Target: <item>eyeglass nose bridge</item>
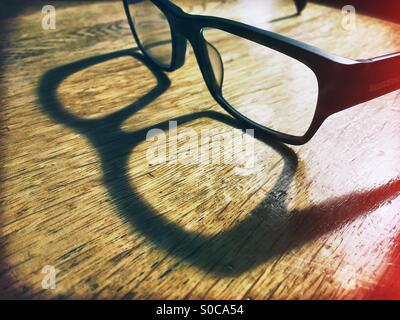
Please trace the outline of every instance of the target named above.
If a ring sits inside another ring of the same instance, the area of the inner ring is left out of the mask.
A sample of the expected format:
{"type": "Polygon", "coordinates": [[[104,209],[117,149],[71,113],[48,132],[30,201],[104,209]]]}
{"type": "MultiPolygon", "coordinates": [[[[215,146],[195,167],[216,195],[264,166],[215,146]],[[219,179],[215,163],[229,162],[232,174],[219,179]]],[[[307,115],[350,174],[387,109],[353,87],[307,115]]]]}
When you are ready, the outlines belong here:
{"type": "Polygon", "coordinates": [[[191,17],[188,18],[188,14],[180,12],[176,13],[169,13],[174,15],[170,20],[171,28],[174,38],[174,56],[173,71],[183,66],[186,59],[192,50],[190,48],[195,52],[198,46],[197,44],[200,39],[201,27],[194,22],[191,17]],[[189,47],[188,42],[190,45],[189,47]]]}
{"type": "MultiPolygon", "coordinates": [[[[179,19],[176,19],[172,28],[175,40],[175,49],[173,69],[170,71],[175,71],[184,65],[187,58],[192,50],[189,49],[193,48],[193,51],[200,50],[202,49],[200,47],[204,47],[204,54],[196,55],[201,69],[205,67],[201,65],[206,63],[208,68],[211,73],[208,73],[212,79],[204,79],[207,81],[212,81],[213,85],[221,90],[223,84],[224,74],[222,59],[218,50],[210,43],[206,40],[202,34],[202,29],[194,28],[191,30],[187,28],[180,28],[179,19]],[[201,46],[197,42],[202,42],[201,46]],[[201,57],[199,62],[199,56],[201,57]]],[[[186,21],[186,27],[188,26],[186,21]]]]}
{"type": "Polygon", "coordinates": [[[170,71],[176,71],[174,70],[178,69],[184,65],[186,59],[188,46],[187,45],[188,40],[181,33],[177,32],[175,32],[174,37],[174,53],[173,70],[170,71]]]}

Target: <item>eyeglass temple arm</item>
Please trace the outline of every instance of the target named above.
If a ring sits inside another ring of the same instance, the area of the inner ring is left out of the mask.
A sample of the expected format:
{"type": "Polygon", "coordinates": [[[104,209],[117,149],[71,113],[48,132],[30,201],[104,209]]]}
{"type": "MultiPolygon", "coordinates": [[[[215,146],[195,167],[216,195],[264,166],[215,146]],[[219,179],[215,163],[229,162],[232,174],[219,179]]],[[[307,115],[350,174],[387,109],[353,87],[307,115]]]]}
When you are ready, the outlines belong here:
{"type": "Polygon", "coordinates": [[[400,89],[400,52],[395,53],[370,59],[366,60],[361,60],[365,66],[366,79],[364,81],[363,91],[364,93],[361,97],[362,100],[370,100],[381,96],[400,89]]]}
{"type": "Polygon", "coordinates": [[[365,102],[371,100],[400,89],[400,52],[364,60],[357,60],[355,64],[345,67],[339,78],[335,81],[337,85],[334,91],[329,94],[329,98],[336,101],[335,112],[340,111],[365,102]]]}

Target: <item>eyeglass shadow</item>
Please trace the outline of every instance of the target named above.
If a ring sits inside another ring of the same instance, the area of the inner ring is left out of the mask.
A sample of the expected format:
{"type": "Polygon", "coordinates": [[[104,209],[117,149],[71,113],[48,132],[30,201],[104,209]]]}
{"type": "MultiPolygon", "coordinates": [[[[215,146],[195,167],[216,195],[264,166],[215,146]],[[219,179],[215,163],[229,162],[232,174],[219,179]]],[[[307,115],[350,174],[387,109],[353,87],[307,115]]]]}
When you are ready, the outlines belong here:
{"type": "MultiPolygon", "coordinates": [[[[177,259],[173,269],[186,261],[192,265],[221,277],[237,276],[269,260],[274,259],[293,249],[334,230],[345,224],[358,218],[392,197],[399,191],[400,181],[396,181],[369,191],[352,193],[300,211],[289,211],[285,205],[286,193],[280,191],[287,189],[292,180],[297,168],[297,156],[290,148],[281,143],[272,141],[256,131],[256,137],[271,147],[283,157],[284,169],[276,184],[259,207],[248,214],[246,219],[231,229],[212,236],[208,236],[186,231],[162,217],[144,201],[131,184],[129,180],[127,166],[131,152],[138,144],[146,139],[146,134],[151,128],[168,129],[169,120],[131,133],[123,132],[120,127],[125,120],[153,101],[168,89],[170,81],[156,66],[134,50],[123,50],[82,60],[47,71],[42,77],[38,86],[38,94],[41,108],[52,120],[72,128],[88,139],[99,154],[103,173],[103,181],[119,214],[130,222],[134,231],[142,234],[150,241],[177,259]],[[128,56],[140,61],[152,72],[157,81],[157,86],[137,100],[121,110],[97,120],[86,120],[69,113],[57,98],[57,88],[65,78],[88,67],[123,56],[128,56]],[[271,229],[270,224],[277,227],[271,229]]],[[[204,111],[175,118],[179,125],[204,117],[224,123],[236,128],[243,128],[239,122],[230,116],[211,111],[204,111]]],[[[160,278],[165,277],[173,270],[169,268],[160,278]]]]}

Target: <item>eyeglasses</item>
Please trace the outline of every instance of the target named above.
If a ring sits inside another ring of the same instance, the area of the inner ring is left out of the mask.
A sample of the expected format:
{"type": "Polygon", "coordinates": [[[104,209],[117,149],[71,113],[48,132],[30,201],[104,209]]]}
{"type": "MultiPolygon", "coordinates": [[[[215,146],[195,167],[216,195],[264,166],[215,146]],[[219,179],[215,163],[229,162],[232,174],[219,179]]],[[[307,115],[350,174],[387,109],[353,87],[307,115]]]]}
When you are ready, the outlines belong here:
{"type": "MultiPolygon", "coordinates": [[[[269,136],[285,143],[299,145],[308,142],[330,115],[396,90],[400,89],[400,52],[369,59],[355,60],[340,57],[287,37],[231,20],[216,17],[187,14],[179,7],[167,0],[124,0],[124,6],[133,35],[144,55],[165,71],[173,71],[181,67],[185,61],[187,42],[191,44],[207,87],[214,98],[226,111],[239,120],[269,136]]],[[[295,0],[298,15],[306,5],[306,0],[295,0]]]]}

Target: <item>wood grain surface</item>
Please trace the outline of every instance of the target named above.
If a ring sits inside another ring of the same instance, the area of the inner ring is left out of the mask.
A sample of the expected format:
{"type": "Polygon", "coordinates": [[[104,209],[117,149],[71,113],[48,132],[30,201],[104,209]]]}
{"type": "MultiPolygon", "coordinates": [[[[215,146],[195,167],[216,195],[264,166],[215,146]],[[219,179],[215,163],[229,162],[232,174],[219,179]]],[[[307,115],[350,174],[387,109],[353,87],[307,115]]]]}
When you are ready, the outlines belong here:
{"type": "MultiPolygon", "coordinates": [[[[1,21],[0,153],[1,157],[0,224],[0,292],[2,297],[38,299],[60,298],[75,299],[107,298],[112,299],[203,299],[324,299],[400,297],[400,235],[400,94],[395,92],[332,116],[309,143],[300,147],[286,146],[275,142],[255,139],[255,165],[244,173],[237,164],[149,164],[146,153],[151,145],[145,134],[154,127],[168,130],[168,122],[176,119],[179,129],[190,128],[199,133],[205,128],[240,133],[242,128],[217,105],[208,92],[191,51],[183,68],[167,75],[146,62],[136,48],[120,1],[106,2],[55,2],[57,22],[55,30],[42,30],[42,2],[33,2],[1,21]],[[55,289],[43,289],[43,268],[48,265],[57,269],[55,289]]],[[[214,15],[230,18],[278,32],[337,54],[353,58],[366,58],[400,50],[400,25],[358,13],[356,30],[346,31],[342,26],[342,12],[336,8],[311,3],[301,16],[268,23],[277,16],[269,1],[196,1],[177,1],[187,12],[214,15]]],[[[249,61],[249,80],[258,68],[249,61]]]]}

